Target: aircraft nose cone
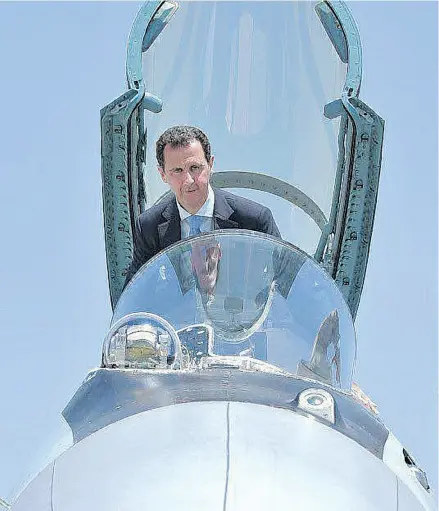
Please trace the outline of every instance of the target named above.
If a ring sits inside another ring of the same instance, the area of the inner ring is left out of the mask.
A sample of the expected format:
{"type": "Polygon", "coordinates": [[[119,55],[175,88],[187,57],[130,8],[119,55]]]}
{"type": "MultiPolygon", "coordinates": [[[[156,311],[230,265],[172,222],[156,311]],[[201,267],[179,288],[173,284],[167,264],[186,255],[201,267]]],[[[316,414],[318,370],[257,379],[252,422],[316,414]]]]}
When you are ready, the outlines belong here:
{"type": "MultiPolygon", "coordinates": [[[[267,406],[236,402],[194,402],[167,406],[132,415],[101,429],[77,443],[56,460],[46,478],[41,475],[40,492],[46,492],[45,507],[26,507],[26,491],[14,510],[53,511],[93,511],[97,509],[133,511],[141,509],[191,511],[205,509],[213,511],[268,511],[289,509],[337,511],[355,507],[356,511],[378,510],[396,510],[397,487],[394,475],[382,461],[355,442],[329,427],[309,418],[290,411],[267,406]]],[[[28,492],[28,504],[36,502],[35,487],[28,492]]]]}

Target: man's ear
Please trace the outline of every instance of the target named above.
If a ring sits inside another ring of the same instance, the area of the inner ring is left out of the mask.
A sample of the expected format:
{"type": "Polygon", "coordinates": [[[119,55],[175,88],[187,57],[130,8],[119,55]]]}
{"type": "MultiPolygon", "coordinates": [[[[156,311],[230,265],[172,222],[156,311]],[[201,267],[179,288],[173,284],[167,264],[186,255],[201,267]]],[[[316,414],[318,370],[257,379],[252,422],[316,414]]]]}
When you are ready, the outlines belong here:
{"type": "Polygon", "coordinates": [[[214,160],[214,156],[211,156],[210,160],[208,164],[209,164],[210,171],[212,172],[213,168],[214,160]]]}
{"type": "Polygon", "coordinates": [[[163,182],[167,183],[168,181],[167,182],[167,177],[165,173],[163,168],[159,166],[157,167],[163,181],[163,182]]]}

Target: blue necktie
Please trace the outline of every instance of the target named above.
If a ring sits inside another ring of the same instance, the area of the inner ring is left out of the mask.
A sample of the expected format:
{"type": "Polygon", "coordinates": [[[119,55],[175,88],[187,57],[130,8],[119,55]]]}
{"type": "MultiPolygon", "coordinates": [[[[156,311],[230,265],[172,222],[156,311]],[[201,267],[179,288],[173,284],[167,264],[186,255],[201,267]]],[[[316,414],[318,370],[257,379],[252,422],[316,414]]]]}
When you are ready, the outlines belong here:
{"type": "Polygon", "coordinates": [[[192,215],[187,218],[190,227],[189,236],[193,236],[197,235],[201,233],[201,225],[205,217],[197,215],[192,215]]]}

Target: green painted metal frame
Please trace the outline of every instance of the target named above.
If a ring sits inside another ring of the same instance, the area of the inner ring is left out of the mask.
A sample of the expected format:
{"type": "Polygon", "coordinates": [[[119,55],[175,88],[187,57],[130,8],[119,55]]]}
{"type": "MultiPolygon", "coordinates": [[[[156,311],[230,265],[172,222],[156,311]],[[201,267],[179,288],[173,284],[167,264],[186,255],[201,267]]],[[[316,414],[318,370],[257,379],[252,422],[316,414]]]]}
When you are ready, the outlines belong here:
{"type": "Polygon", "coordinates": [[[7,502],[0,498],[0,508],[10,509],[11,508],[10,504],[7,503],[7,502]]]}
{"type": "Polygon", "coordinates": [[[128,267],[131,261],[133,252],[133,233],[135,220],[145,209],[145,197],[143,179],[143,166],[145,162],[146,132],[144,125],[144,108],[156,113],[161,112],[161,100],[146,91],[142,73],[142,52],[148,48],[175,12],[177,5],[171,2],[151,1],[144,4],[139,11],[133,24],[129,37],[127,49],[126,73],[129,90],[101,110],[101,163],[103,206],[107,267],[111,302],[113,309],[123,289],[128,267]]]}
{"type": "MultiPolygon", "coordinates": [[[[323,226],[319,221],[322,233],[314,258],[328,270],[340,288],[355,319],[365,277],[376,206],[381,161],[384,121],[358,98],[361,83],[362,57],[360,40],[357,27],[345,3],[326,0],[317,5],[318,14],[342,61],[348,64],[345,84],[340,99],[325,106],[325,116],[329,118],[341,117],[339,136],[339,155],[330,216],[323,226]]],[[[134,22],[128,41],[126,72],[129,90],[101,110],[102,172],[105,237],[110,294],[112,307],[116,304],[124,285],[126,273],[132,257],[134,221],[143,211],[146,205],[143,182],[143,167],[145,162],[146,132],[143,122],[143,109],[157,113],[161,112],[161,100],[146,91],[142,73],[142,52],[146,51],[171,18],[178,6],[175,2],[148,1],[142,6],[134,22]]],[[[296,204],[293,193],[291,201],[296,204]]]]}
{"type": "Polygon", "coordinates": [[[325,107],[325,115],[332,118],[340,114],[341,120],[339,136],[339,148],[338,165],[334,188],[332,207],[328,223],[323,231],[315,257],[333,277],[340,288],[355,319],[365,278],[375,213],[381,164],[384,124],[384,120],[358,98],[360,90],[362,74],[362,54],[360,38],[354,19],[344,2],[326,2],[337,20],[339,28],[344,34],[347,45],[347,62],[348,66],[345,84],[340,99],[325,107]]]}

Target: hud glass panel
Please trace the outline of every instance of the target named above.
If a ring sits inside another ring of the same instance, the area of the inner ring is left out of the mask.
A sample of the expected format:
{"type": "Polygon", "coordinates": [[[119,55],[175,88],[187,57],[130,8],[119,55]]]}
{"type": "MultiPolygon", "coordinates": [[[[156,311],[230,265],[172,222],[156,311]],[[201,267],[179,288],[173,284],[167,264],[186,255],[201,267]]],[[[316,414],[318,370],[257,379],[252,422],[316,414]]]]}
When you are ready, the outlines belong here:
{"type": "Polygon", "coordinates": [[[250,357],[269,363],[294,375],[322,381],[337,388],[350,389],[356,348],[355,333],[350,312],[339,290],[331,278],[310,257],[292,246],[262,234],[233,230],[204,235],[175,244],[149,261],[134,277],[121,296],[114,313],[112,324],[131,314],[143,312],[155,314],[169,323],[174,330],[185,334],[188,330],[205,325],[205,330],[211,332],[212,344],[209,350],[211,355],[250,357]]]}

